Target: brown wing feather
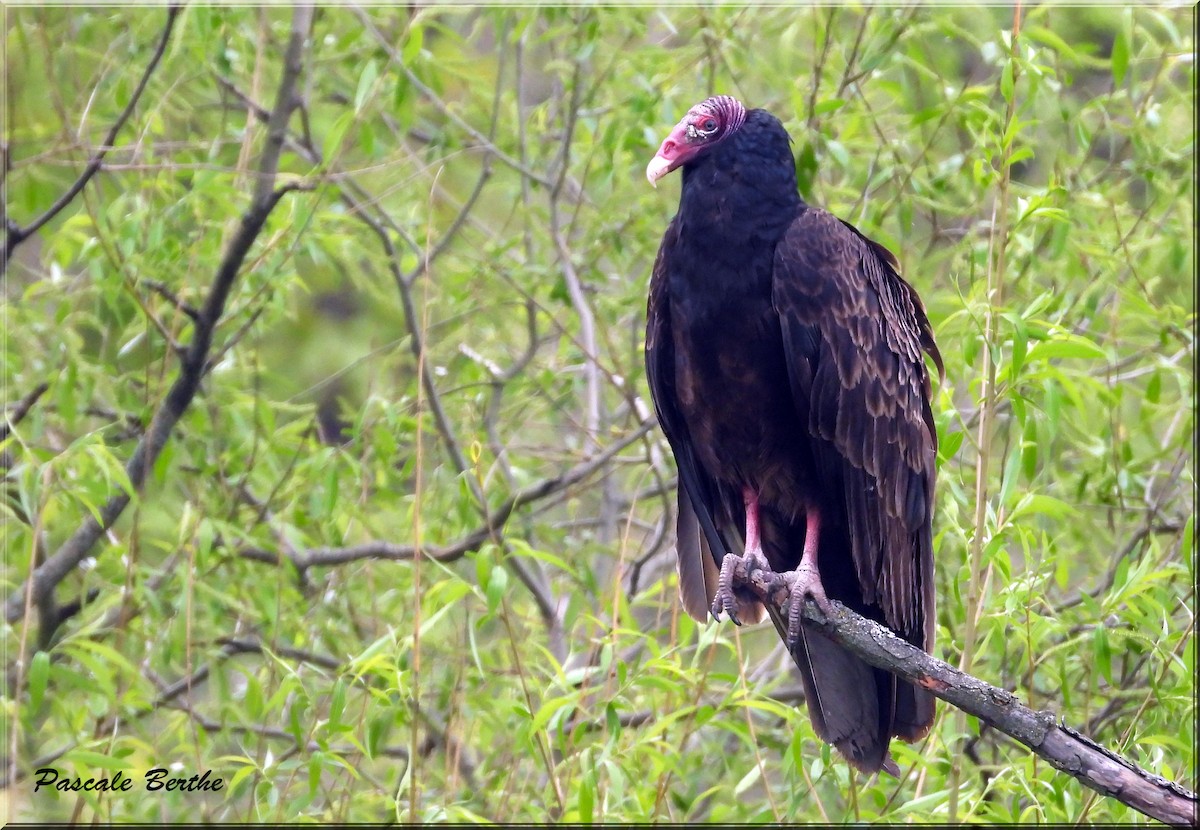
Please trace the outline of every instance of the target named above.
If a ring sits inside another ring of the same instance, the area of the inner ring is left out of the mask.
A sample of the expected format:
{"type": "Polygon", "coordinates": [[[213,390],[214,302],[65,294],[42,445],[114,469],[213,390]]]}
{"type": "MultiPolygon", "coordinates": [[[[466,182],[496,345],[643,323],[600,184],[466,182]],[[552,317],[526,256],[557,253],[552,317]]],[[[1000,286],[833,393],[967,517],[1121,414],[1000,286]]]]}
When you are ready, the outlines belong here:
{"type": "Polygon", "coordinates": [[[685,488],[681,486],[678,493],[676,548],[679,592],[683,609],[696,621],[703,623],[708,621],[712,602],[716,592],[719,570],[707,540],[701,531],[698,518],[685,488]]]}
{"type": "MultiPolygon", "coordinates": [[[[740,544],[740,531],[726,522],[718,524],[717,515],[731,516],[729,505],[718,505],[719,489],[696,460],[689,432],[679,409],[675,378],[676,366],[669,297],[664,263],[667,251],[678,242],[678,225],[673,221],[664,236],[652,272],[649,291],[645,353],[647,378],[656,415],[675,457],[679,473],[677,528],[677,564],[681,599],[688,614],[699,621],[706,621],[715,591],[719,564],[727,551],[740,544]]],[[[747,607],[748,621],[757,621],[763,610],[747,607]]]]}
{"type": "Polygon", "coordinates": [[[796,404],[814,440],[814,453],[824,481],[841,482],[855,568],[866,604],[878,604],[888,625],[910,641],[928,650],[932,645],[934,603],[931,534],[936,438],[930,404],[930,380],[921,352],[929,352],[941,368],[928,321],[916,293],[896,274],[891,253],[825,211],[809,208],[798,217],[776,249],[774,299],[781,321],[796,404]]]}

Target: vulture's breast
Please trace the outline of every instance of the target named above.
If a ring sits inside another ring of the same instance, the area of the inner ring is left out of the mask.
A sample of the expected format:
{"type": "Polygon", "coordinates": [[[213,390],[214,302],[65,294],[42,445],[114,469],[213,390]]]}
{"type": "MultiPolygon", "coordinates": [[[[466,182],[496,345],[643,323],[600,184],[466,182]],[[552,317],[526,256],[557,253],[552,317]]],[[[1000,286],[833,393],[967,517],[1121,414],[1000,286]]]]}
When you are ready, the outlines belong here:
{"type": "MultiPolygon", "coordinates": [[[[766,503],[795,504],[808,487],[807,434],[801,425],[792,400],[778,318],[771,303],[768,289],[748,292],[744,281],[740,291],[705,291],[703,286],[685,285],[671,296],[676,382],[679,405],[701,463],[713,478],[737,488],[750,485],[766,503]]],[[[680,280],[671,287],[680,288],[680,280]]]]}

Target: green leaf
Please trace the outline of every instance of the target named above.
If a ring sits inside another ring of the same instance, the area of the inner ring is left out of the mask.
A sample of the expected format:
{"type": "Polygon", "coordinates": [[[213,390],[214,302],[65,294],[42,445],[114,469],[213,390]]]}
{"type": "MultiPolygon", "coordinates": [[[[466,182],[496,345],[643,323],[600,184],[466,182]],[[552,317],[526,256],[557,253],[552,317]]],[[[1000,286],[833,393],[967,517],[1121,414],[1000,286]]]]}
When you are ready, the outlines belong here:
{"type": "Polygon", "coordinates": [[[1068,558],[1064,556],[1060,555],[1055,557],[1055,566],[1054,575],[1055,583],[1060,590],[1066,590],[1070,583],[1070,570],[1068,558]]]}
{"type": "Polygon", "coordinates": [[[1001,504],[1009,505],[1018,484],[1021,458],[1019,447],[1014,447],[1008,454],[1004,465],[1001,485],[998,497],[1001,504]]]}
{"type": "Polygon", "coordinates": [[[293,701],[289,709],[288,727],[291,734],[298,745],[302,746],[306,743],[309,731],[313,725],[311,719],[305,717],[308,707],[308,700],[302,696],[293,701]]]}
{"type": "Polygon", "coordinates": [[[939,445],[938,454],[945,461],[953,459],[962,445],[965,435],[962,431],[955,431],[944,435],[939,445]]]}
{"type": "Polygon", "coordinates": [[[552,552],[532,547],[526,540],[513,539],[511,545],[513,554],[538,560],[566,573],[573,573],[574,569],[568,560],[552,552]]]}
{"type": "Polygon", "coordinates": [[[1013,99],[1014,89],[1014,60],[1011,59],[1006,61],[1002,69],[1000,84],[1000,89],[1002,96],[1006,102],[1011,103],[1013,99]]]}
{"type": "Polygon", "coordinates": [[[249,673],[245,676],[246,687],[243,699],[247,715],[252,720],[258,720],[263,715],[264,703],[262,685],[253,674],[249,673]]]}
{"type": "Polygon", "coordinates": [[[814,115],[821,115],[838,110],[845,106],[846,101],[838,97],[833,99],[825,99],[817,103],[814,107],[813,111],[814,115]]]}
{"type": "Polygon", "coordinates": [[[1003,317],[1009,320],[1013,327],[1012,338],[1012,351],[1010,362],[1009,381],[1014,384],[1017,382],[1026,357],[1029,337],[1027,327],[1023,318],[1015,314],[1004,314],[1003,317]]]}
{"type": "Polygon", "coordinates": [[[1035,515],[1043,515],[1056,520],[1079,514],[1078,509],[1073,505],[1065,501],[1049,495],[1043,494],[1028,493],[1023,496],[1014,509],[1010,518],[1014,521],[1024,516],[1035,515]]]}
{"type": "Polygon", "coordinates": [[[325,489],[325,497],[323,507],[326,515],[334,515],[337,507],[339,491],[339,477],[336,463],[331,463],[326,474],[325,489]]]}
{"type": "Polygon", "coordinates": [[[506,591],[508,576],[507,570],[501,565],[497,564],[491,569],[485,589],[485,594],[489,612],[494,614],[499,607],[506,591]]]}
{"type": "Polygon", "coordinates": [[[606,725],[609,735],[614,739],[618,738],[622,730],[618,711],[616,706],[610,700],[605,707],[606,725]]]}
{"type": "Polygon", "coordinates": [[[1162,373],[1156,369],[1152,375],[1146,386],[1144,398],[1148,403],[1157,404],[1161,398],[1162,378],[1162,373]]]}
{"type": "Polygon", "coordinates": [[[1083,60],[1077,51],[1055,32],[1044,26],[1027,26],[1023,30],[1024,36],[1040,42],[1051,47],[1063,57],[1075,64],[1081,64],[1083,60]]]}
{"type": "Polygon", "coordinates": [[[45,651],[37,651],[30,662],[29,677],[30,711],[36,713],[40,708],[46,688],[49,674],[50,664],[49,653],[45,651]]]}
{"type": "Polygon", "coordinates": [[[1008,156],[1008,166],[1010,167],[1019,162],[1023,162],[1028,158],[1036,158],[1037,155],[1030,146],[1022,146],[1022,148],[1014,149],[1008,156]]]}
{"type": "Polygon", "coordinates": [[[389,629],[386,633],[379,637],[351,661],[351,666],[357,674],[362,674],[370,670],[376,663],[378,658],[384,657],[384,652],[395,647],[396,641],[396,635],[394,630],[389,629]]]}
{"type": "Polygon", "coordinates": [[[419,630],[421,638],[431,631],[445,618],[456,619],[461,612],[456,602],[463,596],[472,591],[472,587],[464,582],[456,580],[437,592],[438,603],[433,613],[423,617],[419,630]]]}
{"type": "Polygon", "coordinates": [[[133,767],[134,763],[127,759],[82,749],[73,749],[65,755],[64,760],[83,768],[97,768],[107,770],[125,770],[133,767]]]}
{"type": "Polygon", "coordinates": [[[596,789],[595,782],[595,769],[585,770],[580,780],[578,802],[579,819],[581,823],[590,824],[594,822],[594,813],[596,789]]]}
{"type": "Polygon", "coordinates": [[[424,26],[415,24],[410,27],[408,32],[406,41],[401,51],[401,55],[403,62],[406,66],[411,66],[419,55],[423,47],[424,33],[424,26]]]}
{"type": "Polygon", "coordinates": [[[1022,473],[1026,481],[1032,481],[1036,474],[1039,454],[1039,443],[1037,439],[1037,421],[1029,418],[1025,423],[1024,431],[1022,436],[1021,449],[1022,459],[1021,463],[1022,473]]]}
{"type": "Polygon", "coordinates": [[[1119,595],[1126,586],[1129,578],[1130,560],[1130,556],[1123,556],[1117,564],[1114,572],[1113,585],[1115,592],[1119,595]]]}
{"type": "Polygon", "coordinates": [[[63,377],[59,383],[55,384],[57,403],[61,415],[67,425],[73,428],[77,417],[78,375],[78,368],[73,360],[66,365],[63,377]]]}
{"type": "Polygon", "coordinates": [[[247,757],[245,765],[239,767],[231,777],[227,786],[228,790],[232,793],[236,792],[239,784],[251,775],[257,772],[257,767],[252,764],[247,757]]]}
{"type": "Polygon", "coordinates": [[[825,150],[838,166],[844,169],[849,169],[852,163],[849,153],[841,142],[830,140],[825,143],[825,150]]]}
{"type": "Polygon", "coordinates": [[[1093,651],[1097,666],[1101,674],[1108,683],[1112,685],[1113,679],[1112,675],[1111,654],[1107,631],[1103,623],[1097,623],[1093,631],[1093,651]]]}
{"type": "Polygon", "coordinates": [[[1187,562],[1191,565],[1194,561],[1195,551],[1193,546],[1194,542],[1194,522],[1195,514],[1191,513],[1186,520],[1181,537],[1181,548],[1187,562]]]}
{"type": "Polygon", "coordinates": [[[1117,32],[1113,42],[1111,57],[1111,69],[1115,86],[1121,86],[1127,74],[1130,57],[1130,46],[1124,25],[1117,32]]]}
{"type": "Polygon", "coordinates": [[[373,88],[378,76],[378,65],[376,61],[369,60],[360,74],[354,100],[354,111],[356,115],[360,114],[373,88]]]}
{"type": "Polygon", "coordinates": [[[335,725],[340,724],[345,707],[346,701],[346,684],[342,678],[338,678],[334,683],[329,710],[329,720],[330,724],[335,725]]]}
{"type": "Polygon", "coordinates": [[[372,758],[378,757],[380,749],[391,728],[393,718],[390,712],[384,710],[371,718],[368,722],[366,744],[367,755],[372,758]]]}
{"type": "Polygon", "coordinates": [[[1055,336],[1051,339],[1043,340],[1036,343],[1029,349],[1026,358],[1029,363],[1057,358],[1105,359],[1107,355],[1103,349],[1088,339],[1079,335],[1063,333],[1055,336]]]}
{"type": "Polygon", "coordinates": [[[1045,422],[1048,434],[1052,437],[1058,434],[1061,409],[1061,397],[1059,385],[1053,377],[1044,379],[1043,388],[1043,407],[1045,415],[1045,422]]]}
{"type": "Polygon", "coordinates": [[[322,145],[322,157],[327,165],[340,154],[341,145],[355,117],[355,113],[351,111],[345,111],[336,119],[326,135],[322,145]]]}
{"type": "Polygon", "coordinates": [[[158,457],[155,461],[153,468],[153,476],[156,483],[160,484],[165,481],[175,455],[176,450],[174,442],[168,441],[161,450],[158,457]]]}
{"type": "Polygon", "coordinates": [[[564,712],[569,713],[575,711],[575,701],[573,697],[551,697],[542,704],[535,716],[531,720],[531,728],[536,732],[540,732],[553,720],[564,712]]]}
{"type": "Polygon", "coordinates": [[[762,772],[762,765],[755,762],[735,786],[733,791],[735,797],[742,795],[761,778],[762,772]]]}
{"type": "Polygon", "coordinates": [[[312,753],[308,760],[308,787],[309,795],[315,795],[319,789],[323,770],[323,765],[324,753],[318,749],[312,753]]]}
{"type": "Polygon", "coordinates": [[[818,168],[815,151],[811,142],[806,142],[796,157],[796,172],[798,188],[803,197],[811,200],[813,196],[813,184],[816,178],[818,168]]]}

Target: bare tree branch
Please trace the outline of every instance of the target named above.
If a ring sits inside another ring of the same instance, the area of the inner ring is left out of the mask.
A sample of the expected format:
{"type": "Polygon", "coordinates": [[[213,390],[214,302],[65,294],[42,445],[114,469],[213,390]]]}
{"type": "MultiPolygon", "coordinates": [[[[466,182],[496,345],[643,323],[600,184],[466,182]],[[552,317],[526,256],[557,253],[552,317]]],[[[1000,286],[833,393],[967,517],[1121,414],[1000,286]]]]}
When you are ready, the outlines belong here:
{"type": "Polygon", "coordinates": [[[343,662],[329,655],[321,654],[301,649],[292,648],[282,645],[276,645],[268,649],[260,640],[234,637],[223,637],[216,640],[227,649],[229,654],[263,654],[269,651],[281,657],[318,666],[331,671],[337,671],[341,669],[343,662]]]}
{"type": "MultiPolygon", "coordinates": [[[[302,69],[303,47],[312,23],[313,7],[296,7],[275,107],[268,121],[268,135],[259,164],[253,198],[230,241],[194,327],[192,340],[183,356],[180,372],[155,414],[125,468],[134,491],[141,492],[147,474],[163,450],[173,430],[197,393],[212,343],[213,335],[243,262],[278,201],[295,186],[276,189],[274,185],[288,120],[299,100],[295,89],[302,69]]],[[[27,582],[16,589],[5,602],[5,618],[11,624],[22,618],[28,605],[40,603],[89,553],[108,528],[119,518],[132,499],[132,494],[124,491],[108,500],[99,510],[99,517],[91,514],[67,541],[32,573],[27,582]]]]}
{"type": "Polygon", "coordinates": [[[3,423],[0,423],[0,442],[6,440],[11,433],[12,428],[21,422],[41,397],[49,388],[49,383],[42,382],[12,406],[11,412],[5,412],[3,423]]]}
{"type": "Polygon", "coordinates": [[[39,217],[23,228],[11,220],[7,222],[7,235],[0,257],[0,275],[5,273],[11,255],[16,246],[35,233],[71,203],[101,167],[104,157],[112,146],[119,132],[131,115],[165,52],[182,5],[170,5],[167,10],[167,19],[157,47],[139,82],[126,106],[116,120],[76,181],[39,217]]]}
{"type": "Polygon", "coordinates": [[[194,321],[199,318],[199,312],[179,297],[176,293],[163,283],[157,280],[147,278],[143,278],[139,282],[145,285],[161,296],[169,302],[176,308],[194,321]]]}
{"type": "MultiPolygon", "coordinates": [[[[524,488],[511,496],[490,514],[486,522],[449,545],[441,547],[421,546],[421,556],[445,562],[457,560],[490,540],[495,540],[514,511],[523,506],[540,500],[570,487],[607,465],[616,454],[639,439],[655,425],[655,421],[644,421],[637,429],[624,436],[595,456],[577,464],[560,475],[551,477],[524,488]]],[[[288,559],[301,571],[313,567],[337,566],[367,559],[381,559],[397,561],[411,560],[417,555],[415,546],[377,540],[345,547],[319,547],[296,553],[288,559]]],[[[260,548],[244,548],[238,552],[243,558],[268,563],[281,562],[279,554],[260,548]]]]}
{"type": "MultiPolygon", "coordinates": [[[[1052,711],[1035,711],[1021,704],[1013,694],[969,675],[911,645],[877,623],[864,618],[834,600],[829,619],[810,601],[804,607],[805,622],[874,667],[884,669],[925,689],[964,712],[974,716],[1032,749],[1035,753],[1101,795],[1115,799],[1148,816],[1167,823],[1195,825],[1197,818],[1197,795],[1177,784],[1152,774],[1059,721],[1052,711]]],[[[755,569],[744,584],[786,620],[787,585],[776,573],[755,569]]]]}
{"type": "MultiPolygon", "coordinates": [[[[377,201],[349,175],[337,173],[329,177],[349,211],[378,236],[399,295],[408,330],[410,349],[421,369],[420,379],[440,437],[452,464],[460,475],[467,473],[469,466],[445,410],[428,362],[421,360],[425,340],[412,296],[412,286],[446,250],[463,226],[491,176],[492,140],[499,120],[500,94],[503,72],[499,72],[488,139],[489,143],[476,184],[447,230],[430,250],[424,253],[407,232],[377,205],[377,201]],[[400,266],[398,251],[388,231],[389,227],[418,253],[418,265],[406,275],[400,266]]],[[[552,642],[559,644],[564,640],[559,613],[559,606],[538,563],[506,556],[505,563],[532,595],[549,628],[552,642]]],[[[327,564],[342,564],[367,558],[411,559],[415,553],[412,547],[379,541],[349,548],[319,548],[319,560],[314,562],[292,560],[303,576],[309,566],[327,564]]],[[[217,76],[218,83],[236,97],[260,120],[266,120],[270,114],[227,79],[217,76]]],[[[485,521],[485,526],[500,526],[488,515],[488,505],[482,489],[474,478],[467,475],[466,479],[485,521]]],[[[479,547],[488,538],[470,534],[468,546],[460,549],[454,546],[428,555],[453,559],[479,547]]],[[[310,141],[288,137],[290,146],[313,163],[322,163],[321,155],[310,141]]],[[[242,556],[258,561],[276,562],[277,555],[259,548],[241,550],[242,556]]],[[[530,341],[528,356],[508,371],[501,382],[515,376],[536,350],[537,343],[535,338],[530,341]]],[[[555,653],[563,652],[566,648],[556,644],[555,653]]]]}

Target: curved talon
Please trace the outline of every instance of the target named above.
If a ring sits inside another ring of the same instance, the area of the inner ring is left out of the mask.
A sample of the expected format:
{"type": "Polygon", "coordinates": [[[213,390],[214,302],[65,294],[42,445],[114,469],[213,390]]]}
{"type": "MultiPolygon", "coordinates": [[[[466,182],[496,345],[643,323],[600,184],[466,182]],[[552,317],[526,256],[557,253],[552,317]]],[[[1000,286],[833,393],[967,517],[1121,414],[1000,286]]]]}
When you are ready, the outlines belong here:
{"type": "Polygon", "coordinates": [[[749,587],[751,574],[757,570],[770,570],[769,564],[761,552],[751,550],[740,556],[736,554],[727,553],[722,561],[717,590],[710,609],[715,619],[719,621],[723,611],[737,626],[742,624],[736,610],[742,602],[737,595],[737,590],[749,587]]]}
{"type": "Polygon", "coordinates": [[[714,618],[719,621],[723,611],[735,625],[742,625],[736,614],[737,601],[733,590],[733,586],[738,566],[741,562],[742,557],[732,554],[726,554],[722,561],[716,594],[715,594],[711,609],[714,618]]]}
{"type": "Polygon", "coordinates": [[[812,599],[821,613],[827,617],[831,616],[832,608],[820,580],[817,570],[803,562],[794,572],[785,575],[790,584],[790,596],[788,606],[788,646],[794,648],[800,637],[805,600],[812,599]]]}

